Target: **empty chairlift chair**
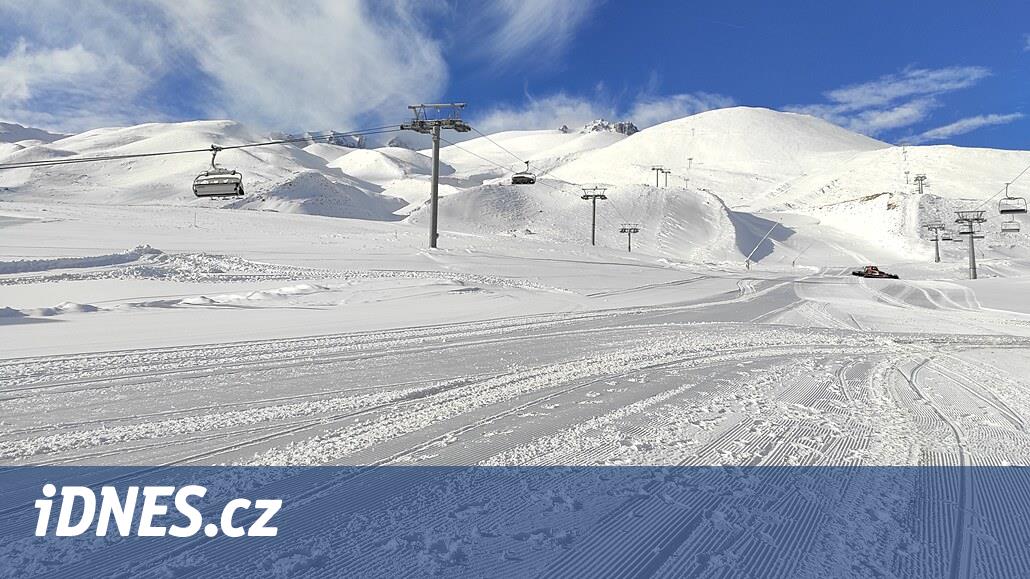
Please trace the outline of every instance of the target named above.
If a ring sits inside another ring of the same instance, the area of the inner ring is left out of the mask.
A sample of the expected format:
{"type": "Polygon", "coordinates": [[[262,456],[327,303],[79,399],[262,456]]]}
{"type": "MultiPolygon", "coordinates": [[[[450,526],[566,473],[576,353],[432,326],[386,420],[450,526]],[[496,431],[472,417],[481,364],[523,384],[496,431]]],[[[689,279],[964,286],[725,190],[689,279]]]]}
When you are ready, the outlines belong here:
{"type": "Polygon", "coordinates": [[[1014,219],[1011,219],[1003,222],[1002,221],[1001,228],[1002,233],[1016,233],[1020,232],[1020,226],[1019,222],[1014,219]]]}
{"type": "Polygon", "coordinates": [[[1006,183],[1005,190],[1005,197],[999,201],[998,209],[1000,214],[1006,215],[1021,214],[1026,214],[1028,208],[1026,199],[1022,197],[1018,197],[1010,196],[1008,192],[1009,183],[1006,183]]]}
{"type": "Polygon", "coordinates": [[[232,198],[244,196],[244,189],[241,174],[235,170],[224,169],[216,165],[215,160],[217,154],[222,148],[212,145],[212,152],[211,169],[203,172],[194,179],[193,186],[193,191],[196,197],[203,198],[232,198]]]}
{"type": "Polygon", "coordinates": [[[536,176],[529,170],[530,161],[526,161],[526,170],[515,173],[512,177],[511,182],[514,185],[518,185],[535,184],[536,180],[536,176]]]}

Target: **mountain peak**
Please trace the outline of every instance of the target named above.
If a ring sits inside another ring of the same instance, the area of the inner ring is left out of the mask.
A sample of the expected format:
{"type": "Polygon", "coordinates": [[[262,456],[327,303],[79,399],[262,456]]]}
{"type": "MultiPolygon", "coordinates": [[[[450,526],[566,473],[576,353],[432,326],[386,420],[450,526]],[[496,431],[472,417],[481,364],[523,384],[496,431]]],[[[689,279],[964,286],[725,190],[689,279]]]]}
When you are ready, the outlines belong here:
{"type": "Polygon", "coordinates": [[[638,126],[628,121],[610,122],[602,118],[598,119],[586,124],[579,132],[581,133],[602,132],[612,132],[622,134],[629,136],[639,132],[638,126]]]}

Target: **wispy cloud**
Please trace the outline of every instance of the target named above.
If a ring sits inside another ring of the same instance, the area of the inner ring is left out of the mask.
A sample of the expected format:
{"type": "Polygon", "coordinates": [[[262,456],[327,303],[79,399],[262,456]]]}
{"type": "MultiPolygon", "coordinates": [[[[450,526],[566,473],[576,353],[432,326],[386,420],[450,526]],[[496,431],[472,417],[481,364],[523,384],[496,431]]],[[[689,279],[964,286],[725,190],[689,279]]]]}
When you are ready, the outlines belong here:
{"type": "Polygon", "coordinates": [[[185,42],[201,70],[214,81],[220,108],[235,118],[267,126],[330,128],[352,126],[359,118],[389,112],[390,119],[404,113],[406,105],[438,95],[447,82],[447,69],[439,44],[410,12],[415,7],[393,3],[379,3],[374,10],[360,1],[322,0],[297,3],[268,0],[251,0],[244,11],[235,2],[179,1],[164,5],[176,32],[185,42]]]}
{"type": "Polygon", "coordinates": [[[1028,33],[1024,35],[1024,46],[1023,50],[1026,51],[1030,51],[1030,33],[1028,33]]]}
{"type": "Polygon", "coordinates": [[[596,118],[611,118],[616,115],[614,106],[598,98],[586,98],[571,96],[564,93],[560,93],[541,98],[529,97],[525,103],[518,106],[504,105],[493,108],[483,113],[474,115],[471,120],[481,132],[493,132],[517,129],[555,129],[564,124],[573,127],[584,124],[596,118]]]}
{"type": "Polygon", "coordinates": [[[478,55],[502,69],[516,66],[520,63],[525,63],[532,67],[546,66],[560,56],[579,29],[601,4],[600,0],[496,0],[478,5],[483,9],[480,15],[470,19],[466,36],[477,41],[473,44],[486,48],[478,55]]]}
{"type": "Polygon", "coordinates": [[[1025,118],[1023,113],[1011,113],[1009,114],[994,114],[980,115],[964,118],[952,123],[931,129],[909,138],[904,142],[915,144],[945,140],[954,136],[968,133],[983,127],[1006,124],[1025,118]]]}
{"type": "Polygon", "coordinates": [[[931,112],[940,106],[940,95],[971,87],[991,74],[988,68],[974,66],[961,66],[932,69],[909,68],[895,74],[886,75],[875,80],[851,85],[828,91],[824,95],[829,102],[814,104],[789,106],[788,110],[817,116],[855,131],[874,136],[893,130],[912,126],[929,118],[931,112]]]}
{"type": "Polygon", "coordinates": [[[586,97],[560,93],[541,98],[527,97],[525,104],[500,106],[473,117],[476,126],[483,132],[516,129],[534,129],[557,128],[564,124],[574,128],[595,119],[629,120],[641,128],[704,111],[734,105],[733,99],[727,96],[703,92],[666,95],[645,94],[639,96],[627,106],[619,107],[614,100],[605,95],[602,86],[594,94],[586,97]]]}
{"type": "Polygon", "coordinates": [[[642,96],[633,104],[626,116],[641,128],[680,118],[708,110],[732,106],[736,102],[730,97],[713,93],[698,92],[694,93],[685,93],[661,96],[642,96]]]}

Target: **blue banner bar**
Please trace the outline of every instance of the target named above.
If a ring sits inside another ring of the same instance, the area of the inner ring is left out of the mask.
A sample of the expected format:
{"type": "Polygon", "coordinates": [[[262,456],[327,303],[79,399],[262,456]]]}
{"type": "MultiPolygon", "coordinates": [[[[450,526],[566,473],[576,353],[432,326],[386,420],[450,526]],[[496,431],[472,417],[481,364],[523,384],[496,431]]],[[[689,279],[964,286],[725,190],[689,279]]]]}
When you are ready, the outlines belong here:
{"type": "Polygon", "coordinates": [[[1030,577],[1030,469],[1019,467],[363,467],[202,468],[8,467],[0,473],[0,576],[106,577],[119,576],[188,577],[393,577],[397,576],[582,577],[1030,577]]]}

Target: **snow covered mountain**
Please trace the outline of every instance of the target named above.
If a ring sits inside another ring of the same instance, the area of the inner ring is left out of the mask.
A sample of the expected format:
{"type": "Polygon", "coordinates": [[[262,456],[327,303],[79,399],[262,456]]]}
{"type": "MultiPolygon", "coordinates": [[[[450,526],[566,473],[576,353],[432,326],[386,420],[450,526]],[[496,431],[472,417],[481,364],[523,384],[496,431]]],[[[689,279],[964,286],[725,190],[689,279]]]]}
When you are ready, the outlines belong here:
{"type": "MultiPolygon", "coordinates": [[[[608,186],[614,202],[600,207],[607,234],[625,220],[642,224],[638,250],[676,259],[699,260],[738,259],[750,252],[747,241],[767,223],[780,222],[786,235],[756,257],[789,262],[810,244],[827,249],[827,259],[843,259],[851,251],[889,258],[930,252],[924,225],[933,221],[953,222],[953,212],[987,199],[1030,162],[1030,152],[936,146],[892,146],[806,115],[735,106],[701,113],[637,131],[632,123],[597,120],[579,131],[559,130],[504,131],[441,148],[441,195],[455,198],[443,204],[445,229],[507,235],[530,230],[535,239],[567,240],[581,235],[584,211],[578,188],[585,185],[608,186]],[[511,187],[509,176],[527,161],[542,183],[535,187],[511,187]],[[918,193],[913,177],[928,174],[929,187],[918,193]],[[662,194],[653,188],[658,164],[672,172],[658,179],[662,194]],[[728,230],[717,234],[708,230],[709,223],[722,223],[728,230]],[[691,231],[690,238],[679,241],[677,230],[691,231]],[[696,252],[692,243],[708,249],[696,252]]],[[[428,198],[432,152],[393,146],[362,150],[349,141],[226,151],[219,155],[218,164],[243,171],[248,197],[221,206],[379,220],[421,219],[419,210],[428,198]]],[[[190,187],[193,177],[210,163],[203,154],[125,160],[101,164],[0,171],[0,199],[129,204],[212,204],[194,199],[190,187]]],[[[43,137],[0,145],[0,163],[107,154],[126,154],[261,141],[265,137],[229,120],[99,129],[68,137],[2,124],[6,138],[43,137]]],[[[1010,255],[1030,254],[1030,237],[1023,233],[1001,235],[996,213],[985,227],[986,247],[1010,255]]],[[[1030,187],[1021,181],[1011,190],[1013,195],[1030,196],[1030,187]]]]}
{"type": "MultiPolygon", "coordinates": [[[[242,171],[248,196],[239,201],[221,203],[228,206],[368,219],[390,219],[393,211],[404,205],[402,201],[381,195],[381,188],[327,166],[325,159],[295,146],[278,145],[258,148],[226,151],[217,157],[218,165],[242,171]]],[[[210,166],[210,157],[194,153],[183,155],[128,159],[93,165],[73,165],[7,170],[0,173],[0,199],[31,199],[64,202],[135,204],[198,204],[191,190],[192,179],[210,166]]],[[[227,121],[197,121],[171,124],[157,123],[121,128],[98,129],[46,143],[34,144],[0,157],[0,162],[8,163],[106,154],[121,155],[170,150],[202,149],[214,143],[224,146],[265,140],[238,123],[227,121]]]]}
{"type": "Polygon", "coordinates": [[[16,143],[22,141],[35,141],[47,143],[69,136],[68,135],[49,132],[42,129],[23,126],[19,124],[0,122],[0,143],[16,143]]]}

